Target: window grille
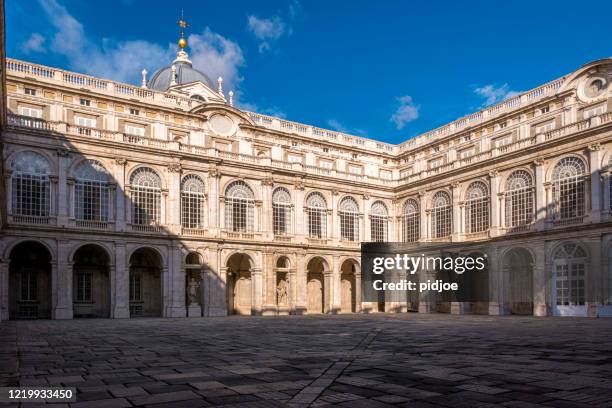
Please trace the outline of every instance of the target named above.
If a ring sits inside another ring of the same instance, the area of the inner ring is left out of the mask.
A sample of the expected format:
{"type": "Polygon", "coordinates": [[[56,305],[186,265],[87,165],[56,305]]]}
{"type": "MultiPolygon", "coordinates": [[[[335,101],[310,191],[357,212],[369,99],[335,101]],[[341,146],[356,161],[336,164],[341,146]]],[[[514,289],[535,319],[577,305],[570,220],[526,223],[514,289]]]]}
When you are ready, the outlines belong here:
{"type": "Polygon", "coordinates": [[[20,152],[13,160],[11,164],[12,214],[16,215],[35,216],[48,216],[50,209],[50,195],[49,166],[47,160],[40,154],[33,152],[20,152]]]}
{"type": "Polygon", "coordinates": [[[319,192],[313,192],[308,196],[306,204],[307,212],[308,233],[311,238],[327,238],[327,204],[325,199],[319,192]]]}
{"type": "Polygon", "coordinates": [[[451,201],[447,192],[439,191],[434,196],[432,200],[431,218],[432,238],[443,238],[451,235],[452,227],[452,212],[451,201]]]}
{"type": "Polygon", "coordinates": [[[383,202],[377,201],[372,205],[371,216],[371,241],[376,242],[388,242],[388,212],[387,208],[383,202]]]}
{"type": "Polygon", "coordinates": [[[225,225],[226,229],[236,232],[252,232],[254,229],[254,208],[255,204],[253,192],[245,182],[239,180],[233,182],[227,187],[225,197],[225,225]]]}
{"type": "Polygon", "coordinates": [[[286,235],[290,234],[291,228],[291,197],[289,192],[286,188],[280,187],[274,190],[272,198],[273,206],[273,231],[275,235],[286,235]]]}
{"type": "Polygon", "coordinates": [[[358,205],[354,199],[350,197],[345,197],[340,203],[338,211],[340,223],[340,233],[341,239],[352,241],[359,241],[359,209],[358,205]]]}
{"type": "Polygon", "coordinates": [[[87,302],[92,301],[92,274],[87,272],[77,273],[77,286],[76,301],[83,302],[87,302]]]}
{"type": "Polygon", "coordinates": [[[37,301],[37,290],[38,289],[37,282],[37,275],[36,271],[32,270],[21,270],[21,301],[37,301]]]}
{"type": "Polygon", "coordinates": [[[532,177],[526,170],[516,170],[508,178],[506,182],[505,211],[505,223],[507,227],[516,227],[532,223],[534,218],[534,197],[532,177]]]}
{"type": "Polygon", "coordinates": [[[149,168],[138,168],[132,175],[130,181],[131,187],[132,219],[132,223],[138,225],[156,225],[160,223],[161,213],[161,180],[157,173],[149,168]]]}
{"type": "Polygon", "coordinates": [[[586,168],[584,162],[580,159],[576,157],[565,157],[555,167],[553,171],[553,190],[554,218],[558,220],[570,219],[583,216],[585,212],[585,182],[584,177],[586,168]]]}
{"type": "Polygon", "coordinates": [[[474,233],[486,231],[489,227],[489,202],[488,187],[482,181],[475,181],[468,188],[466,194],[465,211],[466,209],[466,233],[474,233]]]}
{"type": "Polygon", "coordinates": [[[403,242],[415,242],[419,240],[420,236],[420,220],[419,205],[417,201],[413,199],[408,199],[405,203],[403,207],[402,216],[402,238],[403,242]]]}
{"type": "Polygon", "coordinates": [[[110,176],[104,168],[98,161],[92,160],[88,160],[81,163],[75,170],[74,199],[74,210],[75,218],[79,220],[102,221],[109,221],[109,211],[111,199],[110,176]]]}
{"type": "Polygon", "coordinates": [[[199,176],[191,174],[184,177],[181,184],[181,223],[183,228],[202,229],[204,226],[204,211],[205,189],[205,184],[199,176]]]}
{"type": "Polygon", "coordinates": [[[586,254],[583,249],[575,244],[568,243],[562,246],[555,252],[554,258],[554,268],[556,288],[556,304],[559,306],[576,305],[585,305],[585,276],[586,254]]]}

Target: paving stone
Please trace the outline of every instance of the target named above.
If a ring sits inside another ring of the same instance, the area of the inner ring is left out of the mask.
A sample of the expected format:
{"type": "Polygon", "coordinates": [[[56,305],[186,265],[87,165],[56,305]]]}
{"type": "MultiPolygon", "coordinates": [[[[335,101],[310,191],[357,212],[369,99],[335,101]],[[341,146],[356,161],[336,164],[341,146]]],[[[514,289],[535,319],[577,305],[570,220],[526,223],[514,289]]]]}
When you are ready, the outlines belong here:
{"type": "Polygon", "coordinates": [[[248,408],[325,406],[369,407],[400,406],[425,408],[434,406],[459,407],[612,407],[612,352],[609,347],[612,330],[611,320],[421,314],[367,315],[202,318],[198,319],[96,319],[65,321],[24,321],[0,323],[0,385],[74,385],[78,390],[76,407],[120,407],[136,404],[159,407],[195,407],[219,405],[248,408]]]}

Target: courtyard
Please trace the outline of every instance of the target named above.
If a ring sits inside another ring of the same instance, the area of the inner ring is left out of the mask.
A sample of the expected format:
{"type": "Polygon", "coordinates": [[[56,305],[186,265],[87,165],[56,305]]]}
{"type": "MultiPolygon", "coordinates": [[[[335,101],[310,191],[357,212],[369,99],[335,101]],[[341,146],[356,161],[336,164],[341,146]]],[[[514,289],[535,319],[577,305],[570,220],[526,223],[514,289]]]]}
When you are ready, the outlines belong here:
{"type": "Polygon", "coordinates": [[[507,317],[430,314],[374,314],[364,315],[199,318],[195,319],[104,319],[13,321],[0,323],[0,386],[52,385],[77,387],[79,401],[71,407],[196,407],[215,406],[248,407],[318,407],[333,406],[356,407],[478,407],[495,406],[518,407],[612,407],[612,319],[507,317]]]}

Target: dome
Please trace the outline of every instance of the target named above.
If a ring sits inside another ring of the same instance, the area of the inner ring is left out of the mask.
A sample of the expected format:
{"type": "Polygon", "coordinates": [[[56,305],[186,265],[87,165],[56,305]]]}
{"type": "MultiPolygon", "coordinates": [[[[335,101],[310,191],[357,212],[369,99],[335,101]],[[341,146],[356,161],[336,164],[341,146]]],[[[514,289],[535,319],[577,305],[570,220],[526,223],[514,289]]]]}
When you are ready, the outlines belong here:
{"type": "MultiPolygon", "coordinates": [[[[172,64],[176,67],[176,84],[178,85],[190,83],[198,81],[202,82],[210,88],[214,89],[213,83],[207,75],[193,68],[191,62],[187,61],[176,61],[172,64]]],[[[153,74],[147,85],[149,89],[160,91],[165,91],[170,87],[172,72],[172,66],[168,66],[160,69],[153,74]]]]}

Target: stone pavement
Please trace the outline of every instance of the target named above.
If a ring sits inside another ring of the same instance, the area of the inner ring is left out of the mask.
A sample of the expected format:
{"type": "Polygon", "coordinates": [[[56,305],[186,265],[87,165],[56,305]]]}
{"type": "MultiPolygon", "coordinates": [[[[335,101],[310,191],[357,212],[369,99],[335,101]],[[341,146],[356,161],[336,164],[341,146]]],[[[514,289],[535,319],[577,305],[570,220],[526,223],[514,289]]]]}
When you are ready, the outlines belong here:
{"type": "Polygon", "coordinates": [[[43,321],[0,322],[0,385],[58,385],[78,387],[78,402],[69,406],[105,408],[138,406],[155,407],[328,407],[490,407],[612,407],[612,319],[509,317],[405,314],[389,315],[366,315],[204,318],[200,319],[162,319],[43,321]]]}

